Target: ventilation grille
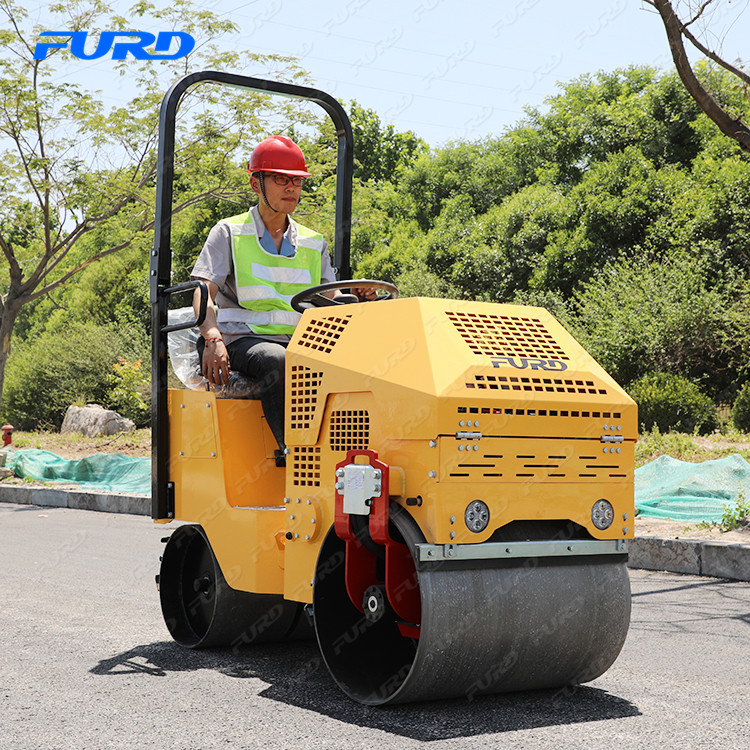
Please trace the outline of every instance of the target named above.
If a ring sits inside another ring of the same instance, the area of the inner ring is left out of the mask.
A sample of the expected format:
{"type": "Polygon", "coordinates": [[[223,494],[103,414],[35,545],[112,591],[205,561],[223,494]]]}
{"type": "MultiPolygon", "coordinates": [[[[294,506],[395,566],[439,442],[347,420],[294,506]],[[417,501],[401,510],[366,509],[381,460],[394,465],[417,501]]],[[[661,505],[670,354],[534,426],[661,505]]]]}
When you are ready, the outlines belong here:
{"type": "Polygon", "coordinates": [[[531,409],[515,408],[493,407],[458,407],[457,412],[460,414],[493,414],[497,415],[501,414],[518,416],[565,417],[575,417],[601,419],[621,419],[622,415],[621,412],[554,409],[531,409]]]}
{"type": "MultiPolygon", "coordinates": [[[[530,450],[524,453],[515,446],[510,447],[507,440],[504,445],[482,445],[483,441],[479,444],[468,441],[447,447],[448,456],[444,449],[441,454],[441,462],[445,456],[443,479],[448,481],[467,482],[517,482],[521,481],[599,482],[617,479],[624,480],[632,477],[632,472],[623,463],[624,456],[614,452],[618,449],[607,447],[607,454],[589,446],[586,455],[564,455],[558,450],[530,450]]],[[[632,464],[632,456],[628,460],[632,464]]]]}
{"type": "Polygon", "coordinates": [[[369,435],[370,425],[369,412],[365,410],[349,410],[345,411],[332,411],[329,435],[329,444],[332,451],[344,451],[358,449],[365,449],[369,447],[369,435]]]}
{"type": "Polygon", "coordinates": [[[313,446],[309,447],[292,447],[293,484],[296,486],[319,487],[321,470],[320,466],[321,458],[321,451],[320,447],[313,446]]]}
{"type": "Polygon", "coordinates": [[[485,355],[548,358],[565,360],[569,358],[540,320],[532,318],[473,313],[447,312],[448,316],[473,353],[485,355]]]}
{"type": "Polygon", "coordinates": [[[546,392],[557,393],[598,394],[606,395],[608,390],[596,387],[594,381],[551,378],[539,378],[485,375],[475,375],[474,382],[467,382],[466,387],[470,389],[481,389],[546,392]]]}
{"type": "Polygon", "coordinates": [[[290,421],[292,429],[306,429],[310,427],[317,407],[317,393],[322,381],[322,373],[313,371],[309,368],[299,365],[293,365],[291,374],[290,395],[291,400],[290,421]]]}
{"type": "Polygon", "coordinates": [[[325,353],[329,353],[340,337],[352,315],[333,317],[312,322],[302,334],[298,344],[325,353]]]}

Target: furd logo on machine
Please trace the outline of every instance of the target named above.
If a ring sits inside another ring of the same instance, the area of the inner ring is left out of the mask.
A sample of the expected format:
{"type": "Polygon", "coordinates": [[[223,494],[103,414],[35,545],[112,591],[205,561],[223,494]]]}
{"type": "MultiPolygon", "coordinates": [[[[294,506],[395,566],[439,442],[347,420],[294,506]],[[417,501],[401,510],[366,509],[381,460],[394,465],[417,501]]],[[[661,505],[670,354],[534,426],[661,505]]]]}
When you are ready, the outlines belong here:
{"type": "Polygon", "coordinates": [[[552,371],[563,371],[567,369],[567,364],[561,360],[553,359],[541,359],[522,357],[502,356],[504,357],[492,357],[491,360],[494,367],[497,368],[509,365],[517,369],[526,369],[552,371]]]}
{"type": "Polygon", "coordinates": [[[93,52],[86,52],[85,48],[89,31],[46,31],[40,33],[39,37],[68,37],[63,41],[38,42],[35,47],[34,60],[45,60],[50,50],[67,48],[69,43],[71,55],[81,60],[94,60],[104,57],[111,50],[111,60],[124,60],[129,53],[137,60],[175,60],[187,55],[195,48],[195,39],[188,33],[177,31],[162,31],[156,35],[148,32],[134,31],[107,31],[101,32],[97,46],[93,52]],[[173,40],[180,41],[176,52],[170,52],[173,40]],[[128,40],[116,41],[119,36],[128,40]],[[147,50],[153,46],[153,52],[147,50]]]}

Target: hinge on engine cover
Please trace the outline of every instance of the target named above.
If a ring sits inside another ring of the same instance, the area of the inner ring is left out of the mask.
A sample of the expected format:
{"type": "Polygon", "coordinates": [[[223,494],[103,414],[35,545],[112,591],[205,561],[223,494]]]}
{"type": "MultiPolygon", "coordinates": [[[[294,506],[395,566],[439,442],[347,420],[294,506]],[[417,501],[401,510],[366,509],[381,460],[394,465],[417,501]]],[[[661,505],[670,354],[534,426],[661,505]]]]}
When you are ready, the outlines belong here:
{"type": "Polygon", "coordinates": [[[624,436],[618,435],[605,434],[600,437],[601,442],[608,443],[624,443],[624,436]]]}

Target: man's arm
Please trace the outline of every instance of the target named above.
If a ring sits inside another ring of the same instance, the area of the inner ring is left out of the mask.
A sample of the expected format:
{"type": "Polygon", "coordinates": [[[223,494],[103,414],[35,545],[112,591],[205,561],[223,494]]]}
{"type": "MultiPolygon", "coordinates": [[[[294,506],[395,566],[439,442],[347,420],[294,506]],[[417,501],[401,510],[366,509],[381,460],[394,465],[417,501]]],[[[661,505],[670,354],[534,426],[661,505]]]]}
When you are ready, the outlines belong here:
{"type": "MultiPolygon", "coordinates": [[[[202,359],[202,374],[212,384],[220,386],[228,383],[230,371],[228,353],[221,334],[217,326],[215,298],[219,287],[213,282],[204,279],[208,290],[208,301],[205,319],[199,329],[206,343],[202,359]]],[[[196,288],[193,299],[193,307],[197,317],[200,304],[200,290],[196,288]]]]}

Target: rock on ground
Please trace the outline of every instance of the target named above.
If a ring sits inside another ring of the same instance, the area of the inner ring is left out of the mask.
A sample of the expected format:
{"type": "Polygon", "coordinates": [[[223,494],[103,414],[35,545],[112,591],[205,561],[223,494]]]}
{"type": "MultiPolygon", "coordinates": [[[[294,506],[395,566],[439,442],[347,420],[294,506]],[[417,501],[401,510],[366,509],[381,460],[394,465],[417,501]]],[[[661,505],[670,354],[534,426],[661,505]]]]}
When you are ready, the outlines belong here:
{"type": "Polygon", "coordinates": [[[60,432],[79,432],[88,437],[112,435],[121,432],[128,432],[136,429],[133,421],[122,416],[113,410],[109,410],[97,404],[88,404],[83,407],[72,405],[68,408],[60,432]]]}

